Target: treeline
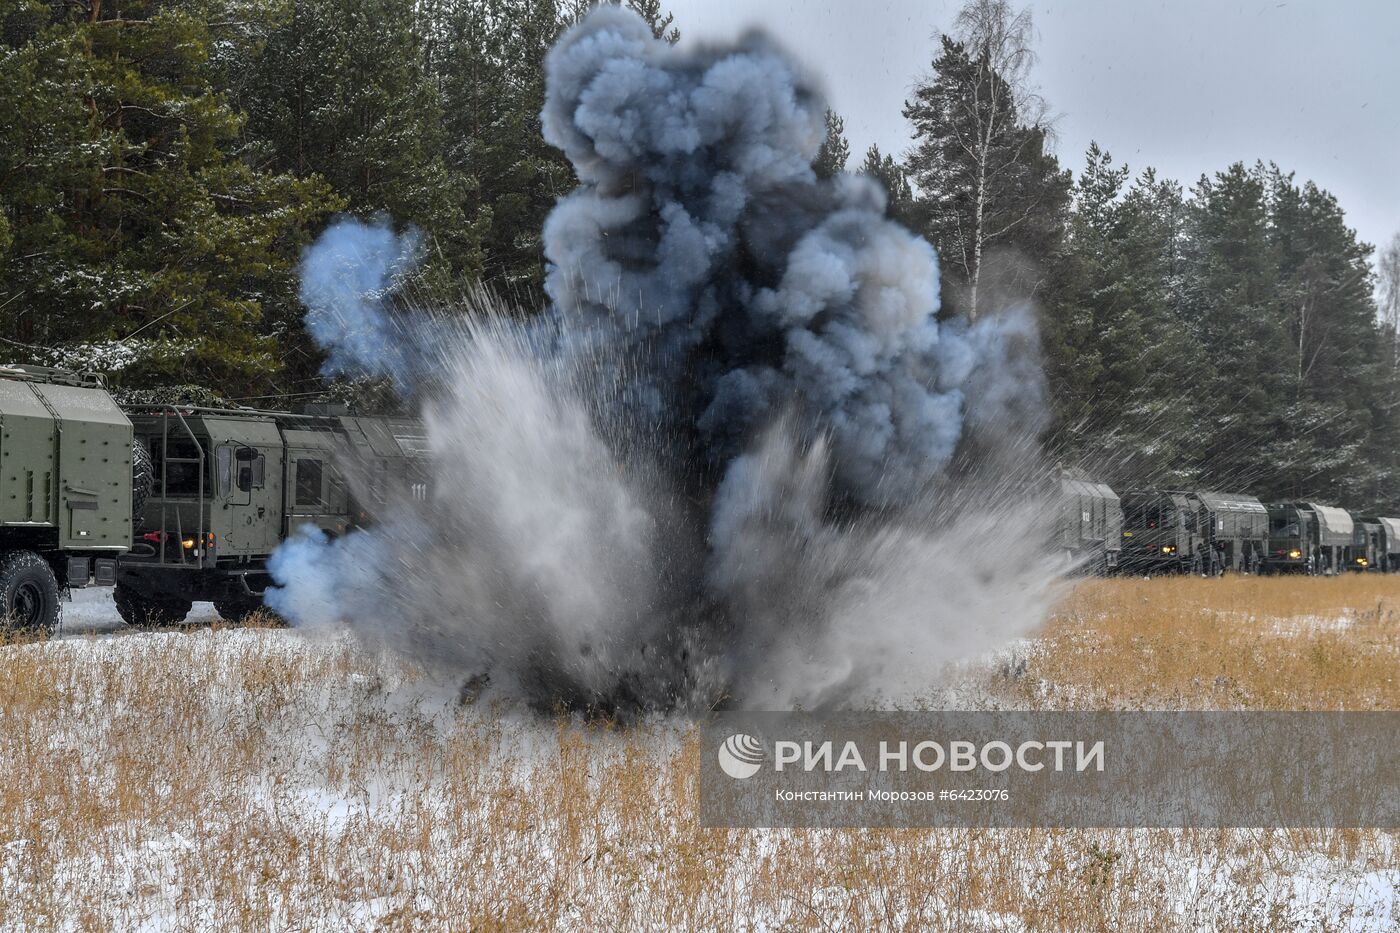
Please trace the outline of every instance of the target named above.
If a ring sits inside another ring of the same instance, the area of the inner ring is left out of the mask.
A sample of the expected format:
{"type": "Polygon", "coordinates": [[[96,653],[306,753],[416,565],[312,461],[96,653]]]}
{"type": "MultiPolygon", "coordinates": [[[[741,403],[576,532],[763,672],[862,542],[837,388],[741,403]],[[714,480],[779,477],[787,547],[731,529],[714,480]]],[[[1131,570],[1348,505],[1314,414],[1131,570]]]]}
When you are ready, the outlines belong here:
{"type": "MultiPolygon", "coordinates": [[[[540,302],[542,219],[575,182],[568,163],[540,139],[544,55],[558,34],[588,9],[580,0],[0,0],[0,336],[9,359],[102,369],[123,387],[184,386],[185,394],[286,405],[327,392],[317,351],[303,332],[294,276],[299,253],[337,212],[387,216],[424,234],[420,287],[438,295],[481,283],[528,306],[540,302]]],[[[1033,91],[1030,17],[1004,0],[969,0],[904,107],[913,140],[907,151],[852,158],[839,114],[828,114],[828,137],[813,167],[820,176],[864,170],[887,186],[890,213],[931,240],[942,258],[944,313],[993,314],[1027,301],[1039,308],[1055,418],[1050,440],[1057,457],[1115,483],[1209,484],[1275,497],[1317,496],[1357,505],[1400,506],[1400,395],[1394,313],[1379,321],[1369,258],[1333,196],[1269,163],[1235,164],[1185,187],[1145,168],[1134,173],[1094,146],[1076,176],[1055,157],[1047,106],[1033,91]]],[[[669,42],[679,39],[677,25],[658,0],[627,0],[669,42]]]]}
{"type": "MultiPolygon", "coordinates": [[[[447,290],[478,282],[531,301],[542,278],[540,226],[556,199],[575,185],[568,162],[540,138],[544,55],[559,33],[587,10],[587,2],[513,0],[0,0],[0,331],[10,358],[103,369],[124,386],[181,385],[238,399],[320,393],[320,358],[302,330],[294,273],[300,252],[336,212],[381,215],[418,227],[424,238],[423,286],[447,290]]],[[[655,0],[629,0],[661,35],[676,36],[655,0]]]]}

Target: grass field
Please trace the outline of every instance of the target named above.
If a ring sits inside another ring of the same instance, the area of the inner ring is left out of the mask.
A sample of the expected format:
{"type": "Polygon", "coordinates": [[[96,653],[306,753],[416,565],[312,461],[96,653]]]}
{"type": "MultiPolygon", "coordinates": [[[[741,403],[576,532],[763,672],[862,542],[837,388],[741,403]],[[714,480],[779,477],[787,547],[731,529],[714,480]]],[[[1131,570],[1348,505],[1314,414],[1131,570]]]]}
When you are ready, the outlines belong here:
{"type": "MultiPolygon", "coordinates": [[[[454,684],[434,684],[394,660],[367,657],[346,640],[308,640],[284,630],[201,628],[186,631],[88,634],[0,646],[0,929],[643,929],[1254,930],[1390,930],[1400,925],[1400,852],[1394,834],[1374,831],[715,831],[696,823],[697,742],[685,722],[659,721],[624,731],[534,718],[508,707],[460,706],[454,684]]],[[[1400,577],[1341,579],[1186,579],[1087,581],[1070,592],[1041,636],[942,675],[929,703],[1010,708],[1400,709],[1400,577]]]]}

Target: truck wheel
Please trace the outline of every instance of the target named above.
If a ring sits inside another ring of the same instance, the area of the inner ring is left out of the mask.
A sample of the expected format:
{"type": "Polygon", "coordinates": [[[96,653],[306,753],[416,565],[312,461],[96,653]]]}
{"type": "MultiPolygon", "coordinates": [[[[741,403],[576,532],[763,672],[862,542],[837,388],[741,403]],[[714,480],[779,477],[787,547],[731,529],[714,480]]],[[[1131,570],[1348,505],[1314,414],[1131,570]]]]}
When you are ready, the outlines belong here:
{"type": "Polygon", "coordinates": [[[119,615],[126,624],[134,627],[172,625],[183,621],[192,608],[192,602],[171,596],[155,599],[149,598],[118,581],[113,592],[114,602],[119,615]]]}
{"type": "Polygon", "coordinates": [[[154,488],[155,474],[153,460],[146,444],[142,439],[136,437],[133,441],[132,462],[132,502],[133,532],[139,531],[144,523],[144,507],[154,488]]]}
{"type": "Polygon", "coordinates": [[[248,598],[237,598],[233,599],[215,600],[213,604],[215,609],[220,617],[233,624],[242,624],[255,613],[264,609],[262,601],[258,599],[248,598]]]}
{"type": "Polygon", "coordinates": [[[0,626],[16,631],[39,632],[52,632],[57,626],[59,615],[59,589],[52,567],[36,553],[22,550],[9,552],[0,557],[0,611],[4,612],[0,626]]]}

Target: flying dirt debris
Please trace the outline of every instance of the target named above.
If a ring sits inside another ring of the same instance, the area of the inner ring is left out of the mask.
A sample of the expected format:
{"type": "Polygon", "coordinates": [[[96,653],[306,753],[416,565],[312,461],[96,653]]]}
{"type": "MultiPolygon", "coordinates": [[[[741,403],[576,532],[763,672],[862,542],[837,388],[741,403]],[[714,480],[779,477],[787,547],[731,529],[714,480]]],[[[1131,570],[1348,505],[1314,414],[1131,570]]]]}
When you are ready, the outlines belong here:
{"type": "Polygon", "coordinates": [[[885,193],[863,176],[817,181],[810,166],[822,139],[825,104],[818,90],[769,39],[753,33],[734,46],[682,51],[656,39],[636,15],[603,4],[563,36],[548,58],[544,135],[571,159],[582,185],[559,203],[544,227],[549,307],[526,324],[480,297],[464,309],[388,306],[396,276],[413,264],[413,235],[347,220],[333,226],[303,259],[308,324],[338,373],[387,375],[420,401],[434,468],[427,502],[402,501],[374,528],[336,540],[302,534],[276,555],[274,607],[301,625],[348,623],[365,639],[405,653],[453,678],[490,674],[493,690],[618,715],[729,703],[773,708],[900,702],[924,687],[938,663],[984,650],[1040,623],[1052,574],[1048,509],[1024,491],[1041,471],[1035,439],[1045,414],[1033,319],[1027,308],[1009,308],[976,323],[938,319],[938,262],[929,244],[885,217],[885,193]]]}

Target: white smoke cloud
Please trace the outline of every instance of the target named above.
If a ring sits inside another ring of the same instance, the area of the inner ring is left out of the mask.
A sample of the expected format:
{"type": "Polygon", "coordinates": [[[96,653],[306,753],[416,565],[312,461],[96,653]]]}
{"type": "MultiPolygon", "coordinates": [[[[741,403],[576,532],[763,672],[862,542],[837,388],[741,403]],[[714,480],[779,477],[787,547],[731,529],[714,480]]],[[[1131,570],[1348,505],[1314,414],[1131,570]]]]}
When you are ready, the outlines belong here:
{"type": "Polygon", "coordinates": [[[381,311],[380,300],[390,292],[395,277],[413,266],[419,238],[412,230],[400,236],[384,221],[367,226],[349,217],[334,222],[302,256],[299,297],[308,310],[305,320],[308,333],[327,352],[326,375],[354,375],[391,376],[407,389],[410,363],[404,355],[413,348],[412,341],[400,333],[402,326],[381,311]]]}

